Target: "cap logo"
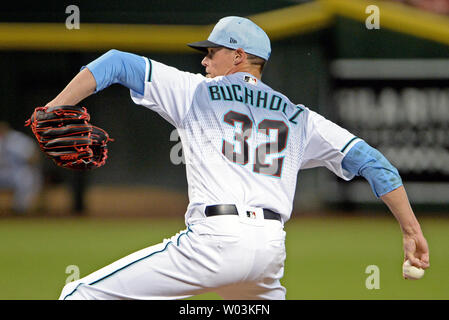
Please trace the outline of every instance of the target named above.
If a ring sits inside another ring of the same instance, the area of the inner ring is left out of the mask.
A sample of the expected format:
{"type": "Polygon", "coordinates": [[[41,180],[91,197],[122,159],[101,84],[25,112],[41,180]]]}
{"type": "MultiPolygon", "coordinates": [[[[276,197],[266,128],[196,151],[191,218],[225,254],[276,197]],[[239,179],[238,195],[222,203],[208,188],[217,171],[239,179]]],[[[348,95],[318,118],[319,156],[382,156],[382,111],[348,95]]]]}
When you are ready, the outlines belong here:
{"type": "Polygon", "coordinates": [[[233,39],[235,38],[230,37],[230,43],[235,44],[237,43],[237,40],[233,39]]]}

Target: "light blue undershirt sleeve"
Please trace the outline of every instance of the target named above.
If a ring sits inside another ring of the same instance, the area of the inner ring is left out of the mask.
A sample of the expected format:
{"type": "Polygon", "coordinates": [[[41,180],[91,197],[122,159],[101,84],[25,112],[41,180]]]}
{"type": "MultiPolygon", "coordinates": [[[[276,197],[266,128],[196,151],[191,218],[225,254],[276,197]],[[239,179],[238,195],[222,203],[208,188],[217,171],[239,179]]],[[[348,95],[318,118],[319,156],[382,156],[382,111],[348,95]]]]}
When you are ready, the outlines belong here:
{"type": "Polygon", "coordinates": [[[401,178],[397,169],[385,158],[383,154],[376,149],[370,146],[364,141],[360,141],[351,148],[342,160],[342,167],[346,170],[357,176],[363,176],[369,183],[373,191],[377,198],[401,186],[402,182],[401,178]]]}
{"type": "Polygon", "coordinates": [[[144,88],[146,64],[144,58],[135,54],[120,51],[112,49],[87,65],[82,67],[81,70],[87,67],[93,75],[96,81],[96,88],[95,93],[104,89],[114,83],[118,83],[128,88],[133,90],[142,95],[144,94],[144,88]]]}

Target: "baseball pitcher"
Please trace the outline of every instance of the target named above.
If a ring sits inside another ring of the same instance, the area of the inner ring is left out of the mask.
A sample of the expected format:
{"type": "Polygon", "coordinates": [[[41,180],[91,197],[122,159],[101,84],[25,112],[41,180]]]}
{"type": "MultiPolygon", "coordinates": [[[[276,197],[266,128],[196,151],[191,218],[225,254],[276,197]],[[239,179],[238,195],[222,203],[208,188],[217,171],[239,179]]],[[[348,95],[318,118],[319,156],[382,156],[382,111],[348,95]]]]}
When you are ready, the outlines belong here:
{"type": "Polygon", "coordinates": [[[409,203],[398,172],[381,153],[359,138],[306,107],[293,102],[261,81],[263,68],[271,53],[270,40],[264,31],[249,19],[231,16],[223,18],[216,24],[207,40],[189,44],[193,48],[203,51],[205,56],[201,63],[205,69],[206,76],[182,71],[149,58],[115,50],[109,51],[83,68],[57,97],[45,106],[49,108],[64,105],[75,105],[88,96],[116,83],[127,87],[134,102],[158,113],[179,130],[186,162],[189,202],[185,215],[186,229],[156,245],[140,250],[64,287],[59,299],[180,299],[212,291],[227,299],[285,299],[286,291],[280,281],[283,276],[286,254],[284,225],[290,218],[298,173],[302,169],[324,166],[343,179],[350,180],[355,176],[362,176],[368,180],[376,196],[385,202],[400,224],[403,235],[404,259],[409,259],[414,267],[429,268],[428,246],[409,203]]]}

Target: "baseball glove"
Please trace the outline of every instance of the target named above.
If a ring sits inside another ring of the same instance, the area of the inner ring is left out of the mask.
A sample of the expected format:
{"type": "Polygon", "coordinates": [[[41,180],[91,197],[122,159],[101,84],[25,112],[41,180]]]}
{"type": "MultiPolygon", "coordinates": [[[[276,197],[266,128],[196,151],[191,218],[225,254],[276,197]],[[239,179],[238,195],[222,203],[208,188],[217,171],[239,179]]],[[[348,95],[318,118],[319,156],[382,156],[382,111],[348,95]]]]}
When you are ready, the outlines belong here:
{"type": "Polygon", "coordinates": [[[61,106],[45,107],[37,107],[30,118],[25,122],[25,126],[30,126],[40,146],[41,150],[59,166],[70,169],[77,170],[86,170],[100,167],[104,165],[108,156],[107,142],[113,141],[105,130],[90,124],[90,116],[85,107],[66,105],[61,106]]]}

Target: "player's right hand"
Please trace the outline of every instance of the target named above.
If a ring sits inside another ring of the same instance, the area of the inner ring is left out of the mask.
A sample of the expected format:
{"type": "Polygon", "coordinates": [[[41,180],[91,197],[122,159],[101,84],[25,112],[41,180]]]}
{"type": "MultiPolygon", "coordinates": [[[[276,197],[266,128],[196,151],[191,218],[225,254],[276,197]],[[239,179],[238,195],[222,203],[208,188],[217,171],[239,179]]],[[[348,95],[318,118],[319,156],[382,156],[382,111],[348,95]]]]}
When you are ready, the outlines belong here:
{"type": "Polygon", "coordinates": [[[427,242],[424,236],[421,231],[420,231],[412,235],[404,234],[403,238],[404,258],[404,263],[408,259],[412,265],[419,268],[426,269],[430,267],[429,250],[427,242]]]}

